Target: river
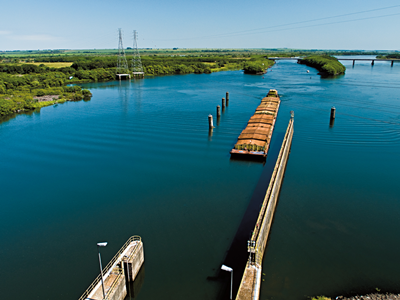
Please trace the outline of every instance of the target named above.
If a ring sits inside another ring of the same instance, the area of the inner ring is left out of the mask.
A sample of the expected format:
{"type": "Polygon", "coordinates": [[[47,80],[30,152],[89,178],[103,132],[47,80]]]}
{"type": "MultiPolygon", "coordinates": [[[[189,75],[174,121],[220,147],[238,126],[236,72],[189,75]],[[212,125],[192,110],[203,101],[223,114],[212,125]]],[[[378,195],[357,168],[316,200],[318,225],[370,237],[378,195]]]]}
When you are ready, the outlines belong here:
{"type": "MultiPolygon", "coordinates": [[[[400,233],[397,174],[400,164],[398,159],[400,114],[399,90],[400,64],[380,63],[346,63],[346,75],[333,79],[321,79],[316,70],[290,61],[281,61],[264,76],[245,75],[240,71],[147,78],[143,80],[86,84],[93,94],[92,101],[71,102],[3,121],[0,125],[1,202],[0,219],[0,279],[4,298],[61,299],[77,299],[98,273],[97,242],[108,241],[108,246],[101,249],[104,266],[131,235],[140,235],[144,241],[145,261],[142,285],[137,299],[226,299],[230,279],[219,272],[249,207],[256,207],[265,187],[290,116],[290,110],[295,110],[295,130],[292,148],[267,251],[264,260],[261,299],[301,299],[318,294],[330,295],[373,288],[399,291],[396,262],[399,245],[395,236],[400,233]],[[257,106],[270,88],[278,89],[282,101],[267,164],[230,160],[229,151],[257,106]],[[206,117],[215,111],[226,91],[230,91],[230,102],[210,136],[206,117]],[[332,105],[336,106],[336,121],[329,127],[329,112],[332,105]]],[[[234,272],[235,282],[240,281],[241,272],[234,272]]]]}

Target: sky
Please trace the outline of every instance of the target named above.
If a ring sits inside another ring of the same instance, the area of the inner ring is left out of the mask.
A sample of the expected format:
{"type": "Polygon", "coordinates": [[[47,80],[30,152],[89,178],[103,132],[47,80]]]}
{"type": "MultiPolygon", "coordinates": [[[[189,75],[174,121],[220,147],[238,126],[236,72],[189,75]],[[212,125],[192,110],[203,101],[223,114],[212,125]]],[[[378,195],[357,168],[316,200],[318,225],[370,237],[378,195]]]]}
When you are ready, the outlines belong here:
{"type": "Polygon", "coordinates": [[[204,0],[200,1],[186,0],[128,0],[124,1],[84,0],[57,1],[43,0],[15,0],[3,2],[0,7],[1,12],[0,25],[0,51],[11,50],[66,49],[111,49],[118,48],[118,28],[122,29],[124,47],[133,47],[133,29],[138,31],[138,48],[267,48],[326,49],[371,50],[400,50],[399,30],[400,26],[400,0],[337,0],[333,1],[319,0],[298,1],[294,0],[204,0]]]}

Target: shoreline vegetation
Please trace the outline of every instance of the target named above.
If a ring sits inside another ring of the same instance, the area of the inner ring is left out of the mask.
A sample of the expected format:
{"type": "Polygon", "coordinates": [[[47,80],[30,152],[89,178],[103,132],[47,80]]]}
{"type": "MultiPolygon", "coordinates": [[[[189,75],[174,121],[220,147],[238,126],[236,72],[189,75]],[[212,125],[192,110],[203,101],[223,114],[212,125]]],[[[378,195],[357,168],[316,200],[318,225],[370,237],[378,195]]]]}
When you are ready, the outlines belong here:
{"type": "MultiPolygon", "coordinates": [[[[104,81],[116,81],[116,72],[117,56],[113,55],[61,55],[51,56],[47,55],[23,55],[16,57],[0,56],[0,116],[4,116],[60,103],[67,101],[89,100],[92,95],[89,90],[83,89],[75,84],[104,81]],[[46,101],[40,99],[44,96],[47,96],[46,101]]],[[[274,61],[269,61],[265,55],[253,54],[205,54],[199,53],[191,55],[142,55],[143,68],[146,76],[185,74],[208,74],[214,72],[229,70],[243,70],[250,74],[260,72],[273,65],[274,61]]],[[[131,60],[131,56],[127,56],[127,61],[131,60]]]]}
{"type": "Polygon", "coordinates": [[[392,54],[383,55],[379,55],[375,58],[382,59],[400,59],[400,53],[394,53],[392,54]]]}
{"type": "Polygon", "coordinates": [[[244,63],[243,68],[244,73],[247,74],[252,74],[261,75],[266,73],[268,68],[269,68],[273,66],[275,62],[273,60],[269,60],[264,57],[263,58],[259,57],[260,58],[253,58],[248,61],[244,63]]]}
{"type": "Polygon", "coordinates": [[[346,67],[341,63],[334,57],[329,55],[311,55],[299,60],[299,63],[302,64],[312,67],[318,70],[320,75],[323,76],[333,76],[342,75],[345,73],[346,67]]]}
{"type": "MultiPolygon", "coordinates": [[[[0,116],[8,115],[19,112],[37,109],[46,106],[69,101],[89,100],[91,96],[90,91],[71,85],[92,82],[116,80],[117,49],[109,49],[99,50],[94,49],[90,50],[84,50],[0,51],[0,116]],[[44,96],[52,96],[46,102],[39,99],[44,96]]],[[[270,56],[283,56],[290,57],[312,55],[303,60],[327,73],[336,75],[342,73],[341,65],[336,66],[334,60],[327,55],[360,55],[364,54],[387,55],[392,53],[380,51],[334,51],[290,49],[281,48],[271,49],[140,49],[145,76],[185,74],[193,73],[197,74],[231,70],[242,70],[247,74],[262,74],[275,63],[267,58],[270,56]]],[[[126,56],[128,63],[132,59],[133,49],[127,47],[126,56]]]]}
{"type": "Polygon", "coordinates": [[[400,300],[400,294],[388,293],[372,293],[363,295],[347,296],[339,296],[331,298],[323,296],[320,296],[312,297],[311,300],[362,300],[381,300],[385,299],[396,300],[400,300]]]}

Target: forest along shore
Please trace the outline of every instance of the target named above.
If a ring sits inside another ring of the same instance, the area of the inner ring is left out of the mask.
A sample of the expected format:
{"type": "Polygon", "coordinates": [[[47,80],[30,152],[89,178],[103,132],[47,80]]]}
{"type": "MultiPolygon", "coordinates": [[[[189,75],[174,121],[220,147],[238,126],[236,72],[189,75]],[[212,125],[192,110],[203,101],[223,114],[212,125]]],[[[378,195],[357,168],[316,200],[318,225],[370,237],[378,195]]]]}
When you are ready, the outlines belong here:
{"type": "MultiPolygon", "coordinates": [[[[117,55],[100,52],[75,55],[68,52],[57,52],[57,54],[50,54],[46,51],[21,51],[20,53],[9,55],[0,56],[0,116],[8,115],[68,101],[90,100],[91,94],[89,90],[82,89],[78,86],[66,86],[72,84],[103,81],[112,81],[116,79],[117,55]],[[47,99],[43,100],[44,95],[47,99]]],[[[326,54],[321,55],[318,51],[291,52],[281,51],[270,52],[254,49],[241,51],[227,50],[217,51],[199,50],[191,52],[168,54],[164,52],[152,55],[148,54],[142,56],[143,69],[146,76],[185,74],[193,73],[198,74],[215,72],[227,70],[243,70],[247,74],[264,74],[268,68],[273,65],[274,61],[268,59],[268,55],[279,56],[287,56],[310,55],[300,62],[316,68],[323,74],[336,75],[344,73],[345,67],[333,57],[326,54]]],[[[127,59],[131,59],[128,52],[127,59]]]]}
{"type": "MultiPolygon", "coordinates": [[[[65,86],[72,84],[103,81],[112,81],[116,79],[116,73],[117,55],[97,56],[82,55],[76,56],[67,55],[47,56],[22,54],[18,57],[0,56],[0,116],[8,115],[68,101],[90,100],[91,94],[89,90],[83,90],[78,86],[65,86]],[[44,95],[47,99],[43,100],[44,95]]],[[[238,55],[234,54],[218,55],[212,54],[202,55],[180,56],[176,55],[142,56],[144,71],[146,76],[196,73],[194,74],[208,73],[226,70],[235,70],[247,68],[251,70],[256,69],[261,66],[266,68],[273,64],[265,55],[251,54],[238,55]]]]}

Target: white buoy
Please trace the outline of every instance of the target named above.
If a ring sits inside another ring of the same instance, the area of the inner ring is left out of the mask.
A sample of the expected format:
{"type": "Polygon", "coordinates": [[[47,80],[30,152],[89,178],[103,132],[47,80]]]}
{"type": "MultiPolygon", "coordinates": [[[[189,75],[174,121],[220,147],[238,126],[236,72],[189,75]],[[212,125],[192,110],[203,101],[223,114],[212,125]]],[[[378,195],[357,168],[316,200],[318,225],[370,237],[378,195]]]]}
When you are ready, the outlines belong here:
{"type": "Polygon", "coordinates": [[[307,70],[307,73],[309,73],[309,70],[307,70]]]}

